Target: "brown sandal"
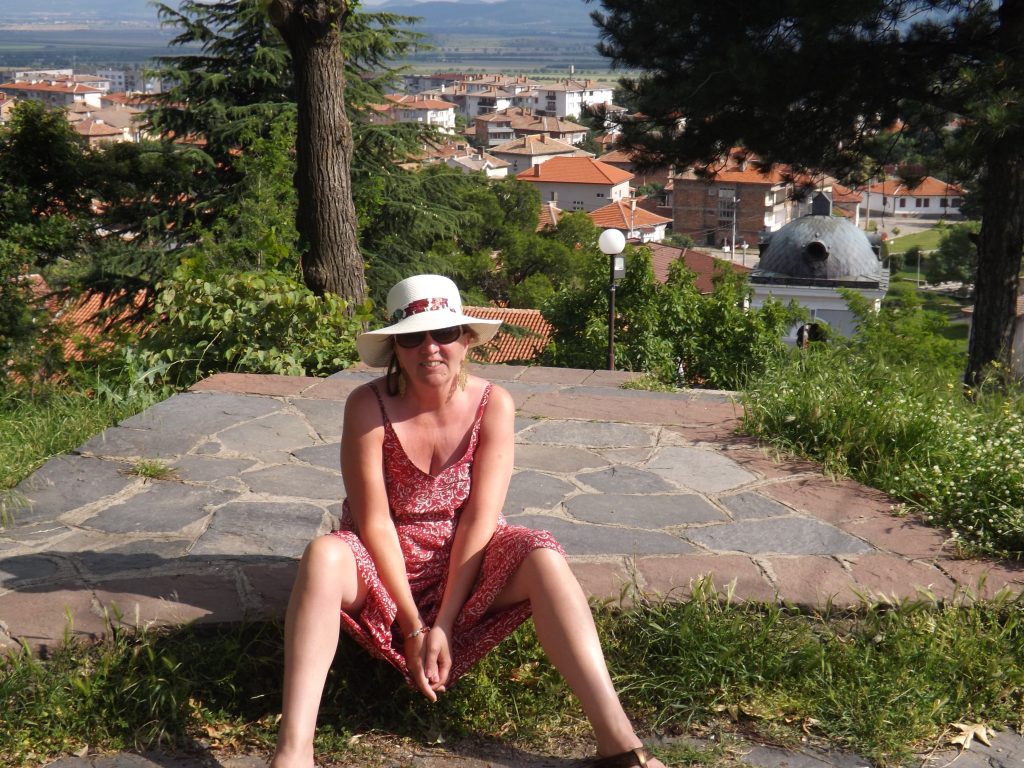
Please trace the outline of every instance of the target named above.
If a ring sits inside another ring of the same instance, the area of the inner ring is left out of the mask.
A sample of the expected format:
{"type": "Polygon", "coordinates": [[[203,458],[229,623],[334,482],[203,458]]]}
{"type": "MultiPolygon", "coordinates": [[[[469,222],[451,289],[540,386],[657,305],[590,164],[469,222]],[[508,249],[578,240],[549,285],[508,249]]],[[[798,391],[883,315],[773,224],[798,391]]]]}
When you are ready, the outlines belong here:
{"type": "Polygon", "coordinates": [[[638,747],[616,755],[603,758],[599,758],[588,764],[590,768],[645,768],[652,756],[645,747],[638,747]]]}

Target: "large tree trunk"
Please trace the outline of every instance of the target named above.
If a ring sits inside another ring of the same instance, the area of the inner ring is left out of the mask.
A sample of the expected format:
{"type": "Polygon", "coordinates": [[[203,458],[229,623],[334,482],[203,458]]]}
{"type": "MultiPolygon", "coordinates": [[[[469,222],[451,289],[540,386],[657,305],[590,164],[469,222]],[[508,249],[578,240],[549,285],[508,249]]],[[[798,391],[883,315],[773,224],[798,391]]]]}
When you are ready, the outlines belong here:
{"type": "Polygon", "coordinates": [[[978,271],[975,286],[975,299],[965,383],[972,388],[978,385],[988,365],[996,361],[1008,371],[1014,335],[1016,295],[1024,241],[1024,156],[1014,142],[1005,140],[997,143],[989,153],[984,193],[983,219],[979,242],[978,271]]]}
{"type": "Polygon", "coordinates": [[[363,263],[358,247],[355,209],[352,200],[350,172],[353,136],[344,105],[345,77],[341,38],[352,4],[349,0],[271,0],[270,20],[279,29],[292,57],[297,101],[296,184],[298,208],[297,228],[306,249],[302,259],[303,278],[307,286],[317,295],[333,292],[349,300],[351,306],[363,302],[366,290],[363,263]]]}
{"type": "MultiPolygon", "coordinates": [[[[965,384],[972,389],[979,384],[987,366],[995,362],[1009,370],[1014,333],[1016,296],[1024,242],[1024,147],[1020,131],[1010,126],[1001,126],[1006,132],[991,143],[986,159],[986,172],[983,186],[982,226],[979,241],[978,270],[975,285],[975,304],[971,330],[965,384]]],[[[1000,19],[999,42],[1002,68],[1011,78],[1024,70],[1024,0],[1005,0],[999,10],[1000,19]]]]}

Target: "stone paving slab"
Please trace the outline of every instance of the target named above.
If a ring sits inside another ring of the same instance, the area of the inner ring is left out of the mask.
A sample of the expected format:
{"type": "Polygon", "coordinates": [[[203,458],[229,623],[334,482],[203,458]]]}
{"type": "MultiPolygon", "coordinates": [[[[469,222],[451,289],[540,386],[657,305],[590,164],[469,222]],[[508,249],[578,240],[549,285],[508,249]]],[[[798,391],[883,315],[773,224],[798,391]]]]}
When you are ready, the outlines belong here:
{"type": "MultiPolygon", "coordinates": [[[[627,587],[684,595],[696,579],[709,575],[745,600],[784,600],[814,608],[829,600],[852,606],[860,600],[952,594],[990,595],[1003,588],[1024,591],[1024,571],[1019,564],[957,560],[943,532],[893,514],[893,500],[851,481],[826,479],[814,464],[770,453],[736,432],[742,410],[731,392],[653,393],[619,388],[632,373],[486,365],[479,373],[507,384],[517,403],[517,462],[504,509],[511,523],[538,525],[554,532],[593,594],[612,597],[627,587]]],[[[241,615],[281,616],[296,561],[309,538],[335,524],[345,490],[338,469],[339,443],[346,395],[379,373],[362,368],[322,378],[218,374],[93,438],[69,455],[53,458],[18,487],[12,525],[0,530],[0,645],[25,635],[40,646],[60,640],[66,604],[82,632],[102,632],[101,607],[116,598],[115,583],[126,587],[125,602],[153,621],[234,620],[241,615]],[[176,471],[169,481],[144,480],[129,473],[135,460],[163,460],[176,471]],[[50,618],[23,615],[44,605],[41,595],[59,596],[46,606],[50,618]],[[198,584],[204,575],[224,593],[217,596],[198,584]]]]}
{"type": "MultiPolygon", "coordinates": [[[[960,595],[990,597],[1001,589],[1024,592],[1024,563],[958,559],[943,532],[894,513],[894,500],[850,480],[830,480],[812,463],[774,454],[738,433],[742,408],[730,392],[653,393],[619,388],[633,373],[480,365],[479,374],[506,384],[517,405],[517,459],[504,510],[509,522],[550,529],[567,549],[570,564],[587,593],[601,600],[628,600],[639,591],[684,600],[702,579],[736,600],[784,601],[809,608],[858,605],[861,601],[960,595]]],[[[40,650],[61,641],[71,616],[73,637],[101,637],[109,623],[229,622],[282,616],[302,549],[310,538],[336,524],[344,491],[337,462],[345,398],[379,373],[362,368],[322,378],[218,374],[87,441],[71,454],[53,458],[19,486],[4,511],[13,521],[0,531],[0,648],[23,641],[40,650]],[[161,460],[175,471],[169,480],[146,480],[130,473],[135,462],[161,460]]],[[[564,760],[526,754],[479,756],[428,752],[409,755],[408,765],[568,765],[564,760]]],[[[857,757],[785,752],[757,747],[743,758],[752,765],[855,768],[857,757]]],[[[172,758],[125,755],[65,759],[57,765],[122,768],[178,765],[172,758]]],[[[1024,768],[1018,737],[985,754],[993,768],[1024,768]]],[[[215,761],[204,764],[244,768],[266,765],[256,755],[215,761]]],[[[956,758],[970,768],[981,751],[956,758]]]]}

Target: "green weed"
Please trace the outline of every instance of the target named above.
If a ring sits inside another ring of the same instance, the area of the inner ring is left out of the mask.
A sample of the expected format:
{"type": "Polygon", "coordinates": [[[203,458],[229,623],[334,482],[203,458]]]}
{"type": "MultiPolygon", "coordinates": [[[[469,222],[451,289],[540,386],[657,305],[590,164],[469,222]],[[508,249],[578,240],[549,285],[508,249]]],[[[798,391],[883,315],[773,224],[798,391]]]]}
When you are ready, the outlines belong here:
{"type": "Polygon", "coordinates": [[[158,480],[168,480],[174,478],[176,475],[174,468],[170,467],[158,460],[140,460],[134,464],[131,470],[132,474],[149,479],[158,480]]]}
{"type": "MultiPolygon", "coordinates": [[[[709,583],[698,583],[687,602],[642,601],[628,611],[598,606],[595,611],[610,667],[629,711],[643,731],[736,733],[793,745],[807,738],[852,750],[880,763],[894,763],[936,740],[950,723],[968,720],[998,727],[1024,724],[1024,602],[1004,596],[992,601],[910,602],[897,605],[862,605],[859,610],[808,615],[786,607],[730,603],[709,583]]],[[[92,749],[120,749],[205,742],[215,749],[261,751],[272,749],[280,703],[283,653],[281,628],[271,623],[229,627],[196,627],[148,632],[111,628],[103,643],[67,642],[43,662],[22,649],[0,659],[1,761],[36,762],[89,745],[92,749]]],[[[545,659],[530,624],[526,624],[433,705],[406,687],[398,673],[384,663],[368,663],[364,651],[343,637],[322,700],[316,748],[324,762],[358,753],[358,734],[385,733],[423,743],[453,743],[466,736],[535,747],[590,740],[588,727],[569,691],[545,659]]],[[[659,752],[679,764],[729,764],[729,750],[692,748],[670,742],[659,752]]]]}

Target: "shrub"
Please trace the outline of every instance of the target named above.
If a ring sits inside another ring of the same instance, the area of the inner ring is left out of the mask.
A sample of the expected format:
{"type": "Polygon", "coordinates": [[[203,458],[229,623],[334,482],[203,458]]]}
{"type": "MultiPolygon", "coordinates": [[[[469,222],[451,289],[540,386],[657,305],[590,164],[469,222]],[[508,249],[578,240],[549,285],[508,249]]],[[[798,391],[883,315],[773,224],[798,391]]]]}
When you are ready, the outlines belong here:
{"type": "Polygon", "coordinates": [[[964,361],[956,343],[939,335],[946,320],[936,313],[924,311],[915,291],[910,288],[893,293],[879,313],[869,312],[866,301],[854,293],[846,296],[859,322],[856,337],[791,355],[783,364],[771,367],[745,393],[745,428],[756,435],[822,462],[832,471],[853,476],[900,499],[930,522],[950,527],[955,539],[981,551],[1020,558],[1024,551],[1024,397],[983,392],[965,400],[959,375],[964,361]]]}
{"type": "Polygon", "coordinates": [[[365,308],[350,316],[345,301],[331,293],[319,298],[294,277],[278,271],[249,271],[215,270],[204,273],[187,262],[159,286],[155,309],[161,319],[144,336],[140,343],[149,364],[171,364],[175,382],[183,386],[213,372],[230,371],[295,375],[325,375],[349,366],[357,357],[353,340],[367,314],[365,308]]]}
{"type": "MultiPolygon", "coordinates": [[[[685,384],[724,389],[741,389],[748,376],[756,375],[786,349],[782,338],[786,329],[802,315],[795,306],[771,302],[761,309],[744,309],[747,287],[744,277],[725,267],[716,275],[713,293],[703,297],[694,286],[694,276],[680,260],[672,266],[667,284],[655,280],[648,249],[626,248],[626,275],[616,290],[615,356],[618,369],[647,372],[667,385],[685,384]]],[[[571,367],[604,368],[607,364],[608,318],[608,257],[585,245],[588,260],[581,287],[560,290],[542,309],[545,318],[554,326],[553,342],[545,356],[546,364],[571,367]]]]}

